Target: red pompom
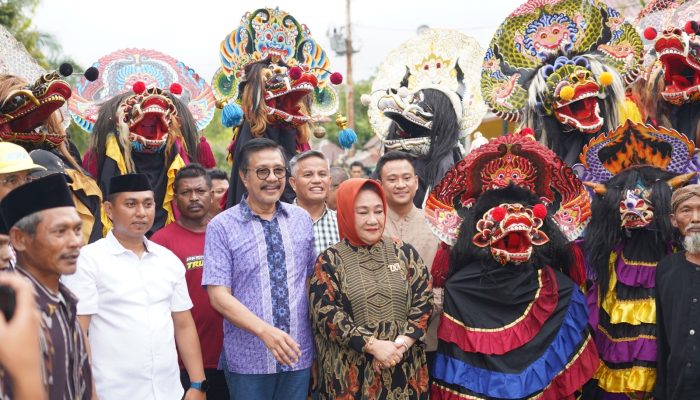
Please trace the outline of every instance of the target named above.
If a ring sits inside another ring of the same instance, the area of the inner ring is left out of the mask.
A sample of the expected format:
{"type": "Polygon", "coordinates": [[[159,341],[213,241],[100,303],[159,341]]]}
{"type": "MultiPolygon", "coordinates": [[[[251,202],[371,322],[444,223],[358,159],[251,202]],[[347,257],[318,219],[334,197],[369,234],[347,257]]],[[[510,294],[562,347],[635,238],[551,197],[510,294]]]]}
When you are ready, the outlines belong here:
{"type": "Polygon", "coordinates": [[[547,215],[547,211],[546,207],[542,204],[541,203],[535,205],[532,210],[535,217],[542,219],[544,219],[547,215]]]}
{"type": "Polygon", "coordinates": [[[132,89],[134,93],[139,94],[143,93],[146,89],[145,83],[142,81],[137,81],[132,85],[132,89]]]}
{"type": "Polygon", "coordinates": [[[330,75],[330,82],[335,85],[341,84],[343,81],[343,76],[339,72],[335,72],[330,75]]]}
{"type": "Polygon", "coordinates": [[[522,136],[533,136],[535,135],[533,130],[531,128],[527,127],[525,127],[518,133],[522,136]]]}
{"type": "Polygon", "coordinates": [[[690,20],[692,21],[687,21],[684,27],[685,32],[690,35],[690,34],[694,34],[697,32],[698,28],[698,23],[695,21],[690,20]]]}
{"type": "Polygon", "coordinates": [[[503,206],[499,206],[494,208],[491,212],[491,217],[494,221],[499,222],[503,220],[505,218],[506,214],[506,210],[503,206]]]}
{"type": "Polygon", "coordinates": [[[301,68],[297,66],[293,66],[295,67],[290,68],[288,72],[288,76],[293,80],[297,80],[297,79],[301,78],[303,72],[301,68]]]}
{"type": "Polygon", "coordinates": [[[657,32],[655,28],[651,27],[648,27],[644,30],[643,35],[645,39],[650,41],[655,39],[657,35],[657,32]]]}
{"type": "Polygon", "coordinates": [[[179,95],[182,93],[183,89],[181,85],[179,83],[175,82],[171,84],[169,90],[172,94],[179,95]]]}

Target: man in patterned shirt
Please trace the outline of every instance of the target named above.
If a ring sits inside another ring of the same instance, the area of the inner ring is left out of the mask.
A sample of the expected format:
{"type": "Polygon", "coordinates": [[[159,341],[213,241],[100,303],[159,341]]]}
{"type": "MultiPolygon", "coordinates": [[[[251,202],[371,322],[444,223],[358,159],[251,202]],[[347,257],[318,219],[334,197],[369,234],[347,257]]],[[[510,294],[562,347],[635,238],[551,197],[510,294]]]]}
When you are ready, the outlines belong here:
{"type": "Polygon", "coordinates": [[[315,254],[318,255],[328,247],[339,242],[339,237],[336,212],[327,207],[326,202],[331,182],[328,162],[322,153],[314,150],[310,150],[295,156],[290,162],[291,175],[289,182],[297,196],[294,203],[308,212],[313,220],[315,254]]]}
{"type": "Polygon", "coordinates": [[[211,220],[206,231],[202,285],[206,285],[212,306],[224,316],[224,339],[222,362],[230,394],[232,400],[265,399],[305,400],[308,390],[314,353],[314,347],[308,311],[307,281],[312,274],[316,255],[314,248],[313,223],[308,213],[297,206],[279,202],[285,188],[286,168],[283,153],[274,141],[264,138],[256,138],[245,144],[240,151],[239,176],[247,191],[247,196],[237,205],[224,211],[211,220]]]}
{"type": "MultiPolygon", "coordinates": [[[[78,299],[68,288],[61,283],[60,278],[75,273],[80,250],[83,245],[82,222],[75,208],[67,183],[61,175],[54,175],[28,183],[13,190],[1,201],[0,206],[3,218],[9,228],[10,239],[17,255],[17,275],[27,278],[34,288],[36,303],[41,314],[41,328],[38,333],[41,350],[41,376],[49,399],[74,399],[87,400],[92,398],[92,374],[86,346],[76,310],[78,299]]],[[[4,382],[0,384],[0,398],[15,398],[8,381],[4,375],[4,382]]],[[[5,374],[0,367],[0,377],[5,374]]]]}

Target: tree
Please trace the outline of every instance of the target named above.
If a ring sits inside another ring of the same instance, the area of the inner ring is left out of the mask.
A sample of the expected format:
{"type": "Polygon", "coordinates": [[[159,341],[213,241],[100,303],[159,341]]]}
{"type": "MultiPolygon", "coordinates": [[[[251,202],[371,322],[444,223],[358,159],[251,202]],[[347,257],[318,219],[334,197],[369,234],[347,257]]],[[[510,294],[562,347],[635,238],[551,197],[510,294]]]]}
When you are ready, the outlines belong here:
{"type": "MultiPolygon", "coordinates": [[[[367,112],[367,107],[362,104],[360,99],[362,94],[371,93],[371,88],[373,77],[368,79],[355,82],[353,86],[354,110],[354,130],[359,138],[355,146],[360,147],[369,141],[373,137],[374,133],[370,124],[367,112]]],[[[337,143],[338,135],[339,130],[335,123],[335,116],[331,116],[332,121],[322,124],[326,130],[328,139],[337,143]]],[[[345,115],[346,105],[345,85],[340,87],[338,95],[340,99],[339,112],[345,115]]]]}

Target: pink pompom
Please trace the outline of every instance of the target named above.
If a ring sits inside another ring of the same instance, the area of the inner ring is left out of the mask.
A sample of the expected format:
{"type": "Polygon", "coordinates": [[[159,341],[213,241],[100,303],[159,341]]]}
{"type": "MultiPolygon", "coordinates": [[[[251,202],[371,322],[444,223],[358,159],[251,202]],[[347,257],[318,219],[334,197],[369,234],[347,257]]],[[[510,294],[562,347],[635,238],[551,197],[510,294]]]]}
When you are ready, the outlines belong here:
{"type": "Polygon", "coordinates": [[[542,204],[537,204],[532,208],[534,216],[538,218],[543,219],[547,216],[547,211],[546,207],[542,204]]]}
{"type": "Polygon", "coordinates": [[[182,93],[183,89],[181,85],[179,83],[175,82],[171,84],[169,90],[172,94],[179,95],[182,93]]]}
{"type": "Polygon", "coordinates": [[[494,221],[499,222],[503,220],[505,218],[506,214],[506,209],[503,207],[499,206],[494,208],[491,212],[491,217],[494,221]]]}
{"type": "Polygon", "coordinates": [[[146,89],[145,83],[142,81],[137,81],[132,85],[132,89],[134,93],[139,94],[143,93],[146,89]]]}
{"type": "Polygon", "coordinates": [[[343,76],[339,72],[335,72],[330,75],[330,82],[335,85],[341,84],[343,81],[343,76]]]}
{"type": "Polygon", "coordinates": [[[297,80],[300,78],[301,78],[303,72],[301,68],[297,66],[293,66],[295,67],[290,68],[288,72],[289,77],[293,80],[297,80]]]}

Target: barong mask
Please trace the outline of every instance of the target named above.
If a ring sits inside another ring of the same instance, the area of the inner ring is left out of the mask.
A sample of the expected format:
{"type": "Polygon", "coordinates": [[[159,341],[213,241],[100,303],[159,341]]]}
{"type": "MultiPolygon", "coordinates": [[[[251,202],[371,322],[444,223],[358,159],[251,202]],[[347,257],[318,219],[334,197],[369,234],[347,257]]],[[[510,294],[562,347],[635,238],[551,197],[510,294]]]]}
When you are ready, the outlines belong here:
{"type": "Polygon", "coordinates": [[[638,182],[638,187],[633,190],[625,190],[625,196],[619,204],[619,208],[621,219],[621,227],[627,229],[637,229],[646,227],[652,222],[654,214],[654,208],[650,200],[651,196],[649,190],[640,187],[638,182]]]}
{"type": "Polygon", "coordinates": [[[518,203],[512,204],[504,203],[487,211],[476,224],[477,233],[472,240],[477,247],[488,247],[493,258],[503,266],[510,262],[516,264],[527,262],[531,258],[534,246],[543,245],[549,241],[549,237],[540,229],[547,214],[547,209],[542,203],[530,208],[518,203]]]}
{"type": "MultiPolygon", "coordinates": [[[[134,150],[139,152],[154,153],[162,151],[168,140],[169,132],[174,129],[173,125],[177,119],[177,113],[175,105],[171,99],[167,97],[162,89],[156,87],[146,88],[143,82],[139,81],[133,84],[134,94],[126,98],[120,105],[117,112],[119,128],[128,130],[128,136],[134,150]]],[[[170,86],[170,93],[181,94],[181,88],[176,83],[170,86]]]]}
{"type": "MultiPolygon", "coordinates": [[[[538,208],[543,207],[545,212],[534,213],[526,211],[521,213],[541,218],[539,224],[533,219],[526,223],[526,229],[537,229],[548,208],[554,220],[568,240],[574,240],[582,233],[590,218],[590,197],[586,189],[570,168],[550,150],[536,141],[529,130],[524,130],[520,133],[507,135],[492,140],[474,150],[446,173],[442,180],[431,193],[427,200],[425,208],[426,217],[433,232],[447,244],[452,245],[456,243],[463,217],[458,213],[462,209],[469,209],[474,205],[481,194],[489,190],[505,188],[512,184],[535,193],[542,203],[538,208]]],[[[535,235],[528,239],[533,242],[539,242],[540,235],[535,235]]],[[[485,229],[493,229],[484,221],[481,226],[485,229]]],[[[484,240],[488,235],[479,239],[482,244],[490,240],[484,240]]]]}
{"type": "Polygon", "coordinates": [[[583,57],[574,57],[570,59],[566,57],[558,57],[553,65],[547,65],[539,71],[546,82],[547,89],[542,107],[547,114],[553,114],[561,124],[584,133],[596,133],[603,127],[604,121],[601,115],[601,110],[598,99],[604,97],[603,85],[599,84],[590,69],[589,61],[583,57]]]}
{"type": "Polygon", "coordinates": [[[0,77],[0,86],[7,87],[9,92],[2,94],[3,100],[0,104],[0,139],[3,141],[41,143],[45,143],[51,146],[58,146],[67,138],[63,129],[49,130],[46,123],[50,116],[65,104],[66,100],[71,97],[71,89],[68,83],[56,72],[51,72],[43,75],[33,83],[25,85],[22,79],[7,75],[0,77]]]}
{"type": "Polygon", "coordinates": [[[330,59],[311,35],[310,30],[293,16],[278,8],[260,8],[244,14],[239,24],[222,42],[220,48],[221,67],[211,79],[218,105],[224,109],[224,114],[237,114],[224,124],[232,127],[241,124],[244,116],[254,126],[266,126],[260,122],[263,118],[270,123],[281,122],[297,127],[304,125],[314,117],[332,115],[338,110],[339,100],[337,92],[333,86],[342,83],[342,74],[329,72],[330,59]]]}
{"type": "Polygon", "coordinates": [[[362,103],[368,107],[368,116],[374,132],[383,142],[386,151],[399,150],[421,157],[428,155],[437,163],[458,145],[459,139],[467,137],[478,127],[487,109],[481,97],[478,76],[483,51],[476,40],[457,31],[446,29],[425,29],[390,52],[380,66],[372,85],[372,93],[362,94],[362,103]]]}
{"type": "Polygon", "coordinates": [[[662,98],[667,102],[675,106],[700,101],[700,36],[697,22],[700,18],[700,2],[696,1],[668,0],[657,0],[651,2],[641,11],[636,23],[643,31],[649,59],[658,60],[658,67],[652,63],[648,66],[649,73],[655,75],[649,78],[655,79],[657,73],[662,75],[664,84],[660,92],[662,98]]]}

